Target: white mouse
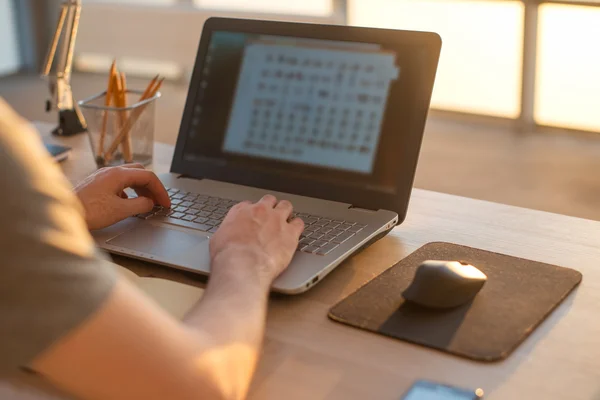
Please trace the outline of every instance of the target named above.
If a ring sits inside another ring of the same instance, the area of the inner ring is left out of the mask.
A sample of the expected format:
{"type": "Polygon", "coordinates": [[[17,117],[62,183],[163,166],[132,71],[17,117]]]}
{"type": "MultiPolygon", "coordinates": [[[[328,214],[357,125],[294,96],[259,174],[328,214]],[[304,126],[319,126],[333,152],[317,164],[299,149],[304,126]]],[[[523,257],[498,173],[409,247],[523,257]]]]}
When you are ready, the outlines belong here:
{"type": "Polygon", "coordinates": [[[444,309],[457,307],[466,303],[474,298],[482,288],[487,280],[487,276],[471,264],[461,261],[445,261],[429,260],[422,263],[417,270],[414,278],[409,287],[403,292],[403,296],[406,300],[428,308],[444,309]]]}

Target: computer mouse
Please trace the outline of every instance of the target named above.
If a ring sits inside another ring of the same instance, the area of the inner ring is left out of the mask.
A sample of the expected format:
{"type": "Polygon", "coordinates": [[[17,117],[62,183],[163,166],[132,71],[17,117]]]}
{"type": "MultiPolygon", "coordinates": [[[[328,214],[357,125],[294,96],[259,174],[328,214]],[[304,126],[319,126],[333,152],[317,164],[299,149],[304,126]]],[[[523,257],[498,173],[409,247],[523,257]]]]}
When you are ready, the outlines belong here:
{"type": "Polygon", "coordinates": [[[445,309],[457,307],[466,303],[473,299],[482,288],[487,280],[487,276],[474,266],[462,261],[447,261],[429,260],[422,263],[418,268],[414,278],[410,285],[403,293],[403,297],[408,301],[426,307],[438,309],[445,309]]]}

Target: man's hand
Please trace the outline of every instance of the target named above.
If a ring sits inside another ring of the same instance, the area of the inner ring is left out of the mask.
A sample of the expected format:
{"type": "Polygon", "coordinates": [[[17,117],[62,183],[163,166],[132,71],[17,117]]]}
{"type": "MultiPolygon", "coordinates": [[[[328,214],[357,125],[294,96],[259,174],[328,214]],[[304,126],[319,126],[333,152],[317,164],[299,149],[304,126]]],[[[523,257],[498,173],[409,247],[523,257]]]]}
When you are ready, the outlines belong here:
{"type": "Polygon", "coordinates": [[[118,167],[102,168],[77,185],[75,190],[85,209],[85,219],[90,230],[99,229],[109,226],[131,216],[150,211],[156,204],[165,207],[170,207],[169,195],[158,178],[153,172],[145,170],[141,164],[131,164],[118,167]],[[123,191],[127,188],[133,188],[139,197],[130,199],[123,191]]]}
{"type": "Polygon", "coordinates": [[[278,202],[274,196],[267,195],[255,204],[245,202],[238,204],[231,209],[219,229],[211,239],[210,248],[212,263],[212,268],[222,268],[235,269],[237,264],[246,268],[247,263],[220,263],[215,261],[226,253],[233,259],[239,259],[238,256],[250,257],[253,266],[257,268],[262,283],[268,285],[289,265],[298,243],[299,237],[304,228],[303,220],[296,218],[288,222],[292,209],[291,203],[285,200],[278,202]],[[238,257],[231,256],[235,253],[238,257]]]}

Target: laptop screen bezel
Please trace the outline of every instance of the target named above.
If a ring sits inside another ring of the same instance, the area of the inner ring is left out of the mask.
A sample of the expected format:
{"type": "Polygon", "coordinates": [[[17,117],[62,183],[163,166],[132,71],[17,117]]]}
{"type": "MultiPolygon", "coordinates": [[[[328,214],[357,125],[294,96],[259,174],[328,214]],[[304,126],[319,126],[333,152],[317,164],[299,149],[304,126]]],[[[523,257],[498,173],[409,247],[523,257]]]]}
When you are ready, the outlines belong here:
{"type": "Polygon", "coordinates": [[[404,220],[410,197],[436,73],[441,47],[441,38],[434,33],[327,25],[219,18],[210,18],[205,22],[201,38],[171,167],[171,172],[195,179],[209,179],[351,204],[355,207],[373,210],[384,209],[396,212],[399,216],[399,223],[404,220]],[[410,79],[413,85],[414,98],[411,104],[410,120],[406,122],[403,134],[407,135],[403,148],[399,149],[398,162],[389,168],[397,168],[404,172],[398,174],[395,193],[386,193],[366,187],[359,188],[306,178],[289,179],[279,173],[231,165],[217,158],[190,161],[184,158],[184,150],[191,121],[197,92],[201,84],[203,65],[213,31],[243,32],[251,34],[274,35],[380,44],[384,45],[390,43],[408,45],[420,55],[413,60],[418,64],[418,74],[410,79]]]}

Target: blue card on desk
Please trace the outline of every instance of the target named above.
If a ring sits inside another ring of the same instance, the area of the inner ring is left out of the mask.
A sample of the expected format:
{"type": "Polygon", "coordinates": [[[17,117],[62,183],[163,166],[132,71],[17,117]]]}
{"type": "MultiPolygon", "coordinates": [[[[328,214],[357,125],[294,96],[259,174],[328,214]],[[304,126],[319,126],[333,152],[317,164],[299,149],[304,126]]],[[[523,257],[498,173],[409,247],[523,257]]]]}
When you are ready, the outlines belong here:
{"type": "Polygon", "coordinates": [[[48,151],[54,159],[55,161],[60,162],[68,158],[69,155],[71,151],[71,148],[66,146],[58,145],[56,144],[44,143],[45,146],[48,151]]]}

